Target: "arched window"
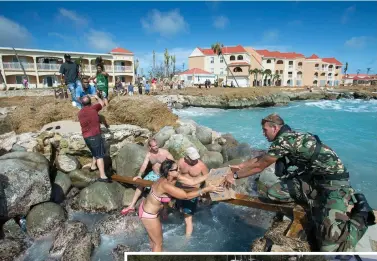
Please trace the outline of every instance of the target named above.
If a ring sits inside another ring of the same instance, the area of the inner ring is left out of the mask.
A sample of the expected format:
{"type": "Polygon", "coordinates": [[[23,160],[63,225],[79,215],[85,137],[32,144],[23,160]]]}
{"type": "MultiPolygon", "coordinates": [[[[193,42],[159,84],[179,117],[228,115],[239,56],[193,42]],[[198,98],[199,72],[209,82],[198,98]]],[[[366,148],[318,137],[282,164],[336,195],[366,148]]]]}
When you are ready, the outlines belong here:
{"type": "Polygon", "coordinates": [[[242,72],[242,69],[239,67],[235,67],[233,71],[234,72],[242,72]]]}
{"type": "Polygon", "coordinates": [[[243,60],[243,56],[242,55],[238,55],[237,60],[243,60]]]}
{"type": "Polygon", "coordinates": [[[231,56],[230,57],[230,61],[231,61],[235,60],[235,56],[233,55],[231,56]]]}
{"type": "Polygon", "coordinates": [[[271,60],[269,59],[268,58],[267,63],[271,63],[271,60]]]}
{"type": "Polygon", "coordinates": [[[277,64],[283,64],[283,60],[279,60],[278,59],[277,64]]]}

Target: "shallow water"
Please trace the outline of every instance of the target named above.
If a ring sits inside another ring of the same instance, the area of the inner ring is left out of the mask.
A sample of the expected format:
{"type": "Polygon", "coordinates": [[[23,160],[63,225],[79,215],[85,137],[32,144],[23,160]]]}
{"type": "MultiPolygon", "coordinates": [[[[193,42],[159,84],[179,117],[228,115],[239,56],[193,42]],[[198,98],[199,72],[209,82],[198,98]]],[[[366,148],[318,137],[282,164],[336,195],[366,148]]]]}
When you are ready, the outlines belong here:
{"type": "Polygon", "coordinates": [[[335,150],[350,172],[352,185],[356,189],[365,193],[372,207],[377,209],[377,201],[373,200],[377,197],[377,127],[377,100],[366,101],[362,100],[345,100],[293,102],[286,106],[276,107],[229,110],[198,108],[194,107],[173,111],[182,118],[192,119],[198,123],[209,127],[221,133],[231,133],[237,140],[248,143],[255,148],[267,149],[269,144],[263,135],[260,125],[261,119],[271,113],[276,112],[294,129],[301,131],[307,131],[318,135],[323,142],[335,150]]]}

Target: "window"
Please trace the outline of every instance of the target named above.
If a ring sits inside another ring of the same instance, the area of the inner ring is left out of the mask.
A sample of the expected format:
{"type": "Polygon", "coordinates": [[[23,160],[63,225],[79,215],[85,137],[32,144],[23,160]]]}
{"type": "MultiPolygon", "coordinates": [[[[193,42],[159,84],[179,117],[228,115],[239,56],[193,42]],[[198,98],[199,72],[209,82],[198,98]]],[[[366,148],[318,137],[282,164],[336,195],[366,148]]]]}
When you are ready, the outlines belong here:
{"type": "MultiPolygon", "coordinates": [[[[23,77],[25,76],[17,75],[16,76],[16,84],[23,84],[23,77]]],[[[29,77],[30,76],[27,76],[27,79],[30,84],[29,77]]]]}
{"type": "Polygon", "coordinates": [[[192,76],[189,76],[187,77],[188,81],[192,81],[192,76]]]}
{"type": "Polygon", "coordinates": [[[243,56],[242,55],[238,55],[237,60],[243,60],[243,56]]]}
{"type": "Polygon", "coordinates": [[[275,74],[279,74],[279,70],[277,70],[276,69],[275,74]]]}
{"type": "Polygon", "coordinates": [[[221,63],[225,62],[223,61],[223,57],[221,55],[220,59],[220,63],[221,63]]]}
{"type": "Polygon", "coordinates": [[[268,58],[267,63],[271,63],[271,60],[269,59],[268,58]]]}
{"type": "Polygon", "coordinates": [[[214,57],[211,57],[210,59],[210,63],[213,64],[214,62],[214,57]]]}
{"type": "Polygon", "coordinates": [[[277,63],[278,64],[283,64],[283,61],[282,60],[278,60],[277,63]]]}
{"type": "Polygon", "coordinates": [[[280,74],[283,74],[283,70],[280,70],[280,74]]]}
{"type": "Polygon", "coordinates": [[[220,75],[223,75],[224,73],[223,69],[220,69],[220,75]]]}
{"type": "Polygon", "coordinates": [[[242,69],[239,67],[235,67],[233,71],[234,72],[242,72],[242,69]]]}
{"type": "Polygon", "coordinates": [[[211,73],[214,73],[214,68],[211,68],[211,73]]]}
{"type": "Polygon", "coordinates": [[[231,61],[235,60],[235,56],[233,55],[231,56],[230,57],[230,61],[231,61]]]}

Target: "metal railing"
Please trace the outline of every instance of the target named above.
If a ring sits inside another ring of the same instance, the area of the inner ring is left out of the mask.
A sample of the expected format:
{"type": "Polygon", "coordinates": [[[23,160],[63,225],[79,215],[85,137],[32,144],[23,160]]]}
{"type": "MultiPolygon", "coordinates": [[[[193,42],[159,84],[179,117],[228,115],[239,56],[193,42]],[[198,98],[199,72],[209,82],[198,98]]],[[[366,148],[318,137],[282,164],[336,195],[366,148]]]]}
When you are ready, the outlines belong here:
{"type": "Polygon", "coordinates": [[[55,64],[41,63],[37,63],[37,68],[38,70],[55,71],[59,71],[60,69],[61,64],[55,64]]]}
{"type": "Polygon", "coordinates": [[[132,66],[121,66],[115,65],[114,67],[114,71],[117,72],[127,72],[132,71],[132,66]]]}
{"type": "Polygon", "coordinates": [[[293,68],[293,65],[289,65],[288,68],[291,69],[293,68]]]}
{"type": "Polygon", "coordinates": [[[288,78],[293,78],[293,75],[292,74],[288,74],[288,78]]]}
{"type": "MultiPolygon", "coordinates": [[[[19,62],[3,62],[3,69],[6,70],[22,70],[22,68],[19,62]]],[[[23,62],[22,64],[25,70],[34,70],[35,68],[33,63],[25,63],[23,62]]]]}

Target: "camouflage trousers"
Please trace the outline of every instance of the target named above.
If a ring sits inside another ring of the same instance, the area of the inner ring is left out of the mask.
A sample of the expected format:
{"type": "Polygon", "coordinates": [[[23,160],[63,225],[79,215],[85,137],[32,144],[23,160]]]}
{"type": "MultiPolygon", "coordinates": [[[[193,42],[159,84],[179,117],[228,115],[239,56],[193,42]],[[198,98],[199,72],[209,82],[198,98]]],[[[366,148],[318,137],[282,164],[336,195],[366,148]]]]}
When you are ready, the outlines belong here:
{"type": "Polygon", "coordinates": [[[266,196],[272,200],[282,202],[289,202],[306,203],[310,206],[312,215],[311,220],[315,228],[316,238],[319,250],[323,252],[339,252],[354,251],[355,246],[367,230],[366,224],[351,218],[347,214],[347,210],[350,204],[353,204],[352,200],[354,191],[347,181],[338,181],[323,185],[313,184],[299,178],[292,178],[276,183],[267,190],[266,196]]]}

